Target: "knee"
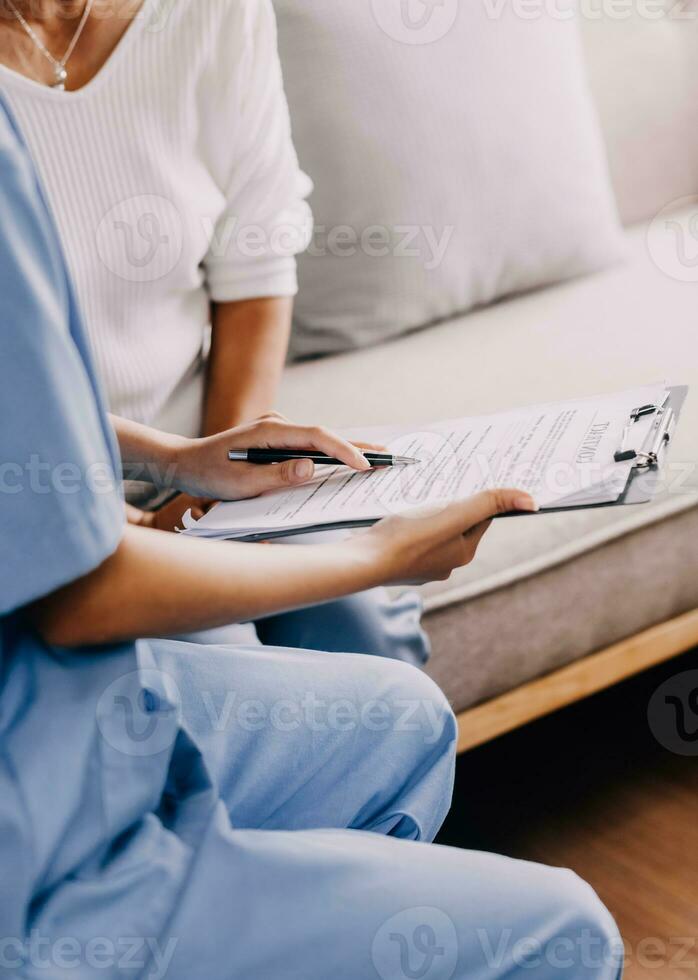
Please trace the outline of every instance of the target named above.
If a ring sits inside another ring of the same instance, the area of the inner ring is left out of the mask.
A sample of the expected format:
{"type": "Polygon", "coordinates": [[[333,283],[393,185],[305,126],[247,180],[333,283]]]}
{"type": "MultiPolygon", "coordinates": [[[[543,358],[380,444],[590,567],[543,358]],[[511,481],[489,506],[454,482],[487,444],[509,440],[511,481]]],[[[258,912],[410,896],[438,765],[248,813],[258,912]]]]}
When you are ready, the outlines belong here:
{"type": "Polygon", "coordinates": [[[455,749],[457,730],[456,720],[450,704],[442,691],[425,673],[413,666],[395,661],[383,661],[379,663],[381,697],[388,706],[392,719],[392,728],[396,733],[407,732],[417,736],[415,742],[431,750],[436,746],[446,749],[455,749]]]}
{"type": "Polygon", "coordinates": [[[622,942],[612,917],[590,886],[569,870],[489,855],[481,855],[474,859],[484,882],[482,904],[493,924],[481,931],[478,953],[493,970],[492,976],[529,977],[533,980],[556,977],[560,980],[618,980],[622,974],[623,956],[622,942]]]}
{"type": "Polygon", "coordinates": [[[559,875],[558,895],[558,915],[562,910],[561,927],[548,945],[546,955],[549,965],[556,966],[565,975],[565,969],[571,977],[598,980],[614,980],[621,976],[623,963],[623,943],[614,919],[589,884],[570,871],[560,869],[555,872],[559,875]]]}
{"type": "MultiPolygon", "coordinates": [[[[417,668],[395,661],[378,661],[374,658],[365,658],[371,663],[374,682],[368,703],[375,705],[377,721],[385,723],[381,730],[384,734],[370,734],[371,748],[382,759],[389,759],[391,795],[394,805],[410,818],[398,835],[428,841],[433,840],[450,807],[454,783],[457,727],[455,717],[445,696],[433,681],[417,668]]],[[[365,717],[369,720],[373,709],[369,709],[365,717]]]]}

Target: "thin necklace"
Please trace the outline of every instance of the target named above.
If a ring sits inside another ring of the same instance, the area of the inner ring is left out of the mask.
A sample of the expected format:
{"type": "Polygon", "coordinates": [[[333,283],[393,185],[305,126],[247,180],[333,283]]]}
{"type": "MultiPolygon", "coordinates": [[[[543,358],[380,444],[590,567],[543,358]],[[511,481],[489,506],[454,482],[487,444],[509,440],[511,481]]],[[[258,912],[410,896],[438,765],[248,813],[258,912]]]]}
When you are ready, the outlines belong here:
{"type": "Polygon", "coordinates": [[[58,59],[53,56],[21,13],[12,0],[6,0],[17,20],[38,49],[52,65],[56,81],[50,87],[60,91],[65,91],[66,83],[68,76],[66,65],[73,53],[82,34],[94,4],[94,0],[86,0],[85,7],[76,31],[63,57],[58,59]]]}

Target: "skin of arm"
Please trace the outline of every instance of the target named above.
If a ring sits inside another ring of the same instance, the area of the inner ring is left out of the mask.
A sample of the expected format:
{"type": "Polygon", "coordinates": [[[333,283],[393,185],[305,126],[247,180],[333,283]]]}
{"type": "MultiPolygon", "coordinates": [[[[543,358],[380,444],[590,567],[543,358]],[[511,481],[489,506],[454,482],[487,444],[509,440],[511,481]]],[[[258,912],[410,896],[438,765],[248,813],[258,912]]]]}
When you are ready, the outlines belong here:
{"type": "Polygon", "coordinates": [[[422,515],[392,517],[341,542],[324,545],[264,545],[179,539],[161,531],[127,526],[118,549],[96,570],[34,604],[31,610],[32,623],[47,642],[60,647],[92,646],[152,636],[163,636],[219,626],[332,599],[382,584],[411,584],[448,578],[454,568],[471,562],[494,514],[537,509],[532,499],[519,491],[492,490],[422,515]]]}
{"type": "MultiPolygon", "coordinates": [[[[286,356],[291,327],[293,303],[291,298],[274,297],[247,300],[238,302],[212,304],[212,344],[208,362],[203,427],[203,435],[213,435],[260,416],[273,407],[286,356]]],[[[205,506],[203,501],[188,494],[183,494],[157,512],[146,512],[131,505],[127,506],[127,520],[133,524],[171,531],[180,524],[183,514],[190,508],[195,519],[203,515],[205,506]]]]}
{"type": "Polygon", "coordinates": [[[156,486],[161,487],[172,486],[172,478],[178,451],[191,440],[164,432],[119,416],[110,415],[109,419],[116,434],[119,445],[125,478],[142,479],[147,475],[156,486]]]}
{"type": "Polygon", "coordinates": [[[293,303],[291,298],[273,297],[247,300],[237,302],[212,304],[212,344],[209,358],[204,413],[203,435],[212,435],[258,417],[274,408],[278,388],[286,357],[291,327],[293,303]]]}
{"type": "Polygon", "coordinates": [[[337,597],[369,586],[381,577],[378,564],[355,549],[345,549],[339,545],[308,548],[302,546],[258,545],[196,541],[145,528],[127,526],[119,548],[98,570],[42,601],[36,608],[38,629],[48,641],[60,646],[75,647],[152,636],[172,635],[257,618],[269,613],[337,597]]]}
{"type": "MultiPolygon", "coordinates": [[[[150,528],[127,525],[118,549],[98,569],[34,604],[32,611],[36,628],[52,645],[70,647],[92,646],[151,636],[163,636],[211,628],[325,601],[383,584],[404,584],[447,578],[453,569],[471,561],[493,515],[514,510],[529,511],[537,509],[529,496],[519,491],[492,491],[426,513],[392,517],[339,543],[315,546],[207,542],[174,536],[150,528]]],[[[256,421],[207,438],[193,440],[165,434],[130,421],[112,418],[126,467],[146,463],[160,485],[178,487],[186,492],[238,499],[253,496],[272,488],[302,483],[311,478],[315,469],[308,459],[263,467],[228,461],[227,450],[232,447],[280,447],[317,449],[339,458],[358,471],[369,467],[359,449],[324,428],[296,426],[274,412],[256,421]]]]}
{"type": "Polygon", "coordinates": [[[228,461],[228,450],[236,448],[284,448],[317,450],[341,459],[347,465],[359,471],[371,468],[358,448],[323,427],[295,425],[277,413],[270,413],[254,421],[205,438],[194,439],[168,434],[120,417],[110,416],[119,442],[124,475],[141,480],[145,473],[153,483],[163,489],[175,489],[194,496],[231,500],[253,497],[271,489],[305,482],[313,477],[314,467],[310,460],[298,460],[271,466],[262,466],[228,461]]]}

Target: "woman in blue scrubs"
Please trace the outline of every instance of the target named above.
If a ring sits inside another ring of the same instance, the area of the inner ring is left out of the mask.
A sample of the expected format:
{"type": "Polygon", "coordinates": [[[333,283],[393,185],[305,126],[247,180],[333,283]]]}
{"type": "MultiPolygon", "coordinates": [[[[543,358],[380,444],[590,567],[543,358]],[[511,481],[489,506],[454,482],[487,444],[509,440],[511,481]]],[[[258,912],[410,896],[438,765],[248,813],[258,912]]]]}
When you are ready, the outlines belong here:
{"type": "MultiPolygon", "coordinates": [[[[517,492],[487,494],[421,519],[392,519],[346,542],[311,548],[178,541],[156,530],[126,526],[118,485],[122,466],[93,370],[53,226],[20,139],[0,104],[0,539],[3,557],[0,608],[0,975],[16,978],[123,978],[318,980],[497,978],[616,978],[621,973],[619,940],[613,921],[590,888],[568,871],[431,845],[451,795],[455,736],[454,717],[439,690],[415,668],[381,658],[258,647],[228,647],[136,639],[212,627],[338,597],[374,585],[439,577],[471,559],[493,513],[534,506],[517,492]]],[[[250,494],[281,480],[296,482],[308,474],[229,467],[223,449],[237,431],[209,440],[178,440],[114,420],[126,464],[142,457],[189,492],[250,494]]],[[[362,465],[351,446],[322,431],[312,433],[275,418],[251,425],[242,438],[331,447],[351,465],[362,465]]]]}

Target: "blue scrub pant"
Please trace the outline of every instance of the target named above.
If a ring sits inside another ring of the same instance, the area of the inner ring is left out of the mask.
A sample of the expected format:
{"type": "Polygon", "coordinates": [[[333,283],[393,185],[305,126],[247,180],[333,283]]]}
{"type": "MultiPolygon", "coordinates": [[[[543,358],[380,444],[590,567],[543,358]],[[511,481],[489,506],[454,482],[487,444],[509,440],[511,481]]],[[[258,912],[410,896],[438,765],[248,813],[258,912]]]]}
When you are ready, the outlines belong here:
{"type": "Polygon", "coordinates": [[[430,655],[429,639],[420,624],[422,604],[417,592],[408,592],[393,600],[382,587],[320,605],[269,617],[254,624],[235,624],[223,628],[189,634],[179,638],[192,642],[223,645],[255,645],[259,643],[269,646],[347,653],[361,653],[397,660],[420,667],[424,666],[430,655]]]}
{"type": "Polygon", "coordinates": [[[505,977],[538,980],[613,980],[621,975],[621,945],[613,920],[591,889],[570,871],[430,844],[449,807],[453,784],[456,720],[441,692],[424,674],[407,665],[382,658],[262,647],[217,647],[164,641],[152,644],[160,668],[174,679],[182,703],[182,723],[199,747],[221,798],[217,813],[198,851],[182,898],[168,932],[174,943],[165,975],[171,980],[209,977],[234,980],[492,980],[505,977]]]}

